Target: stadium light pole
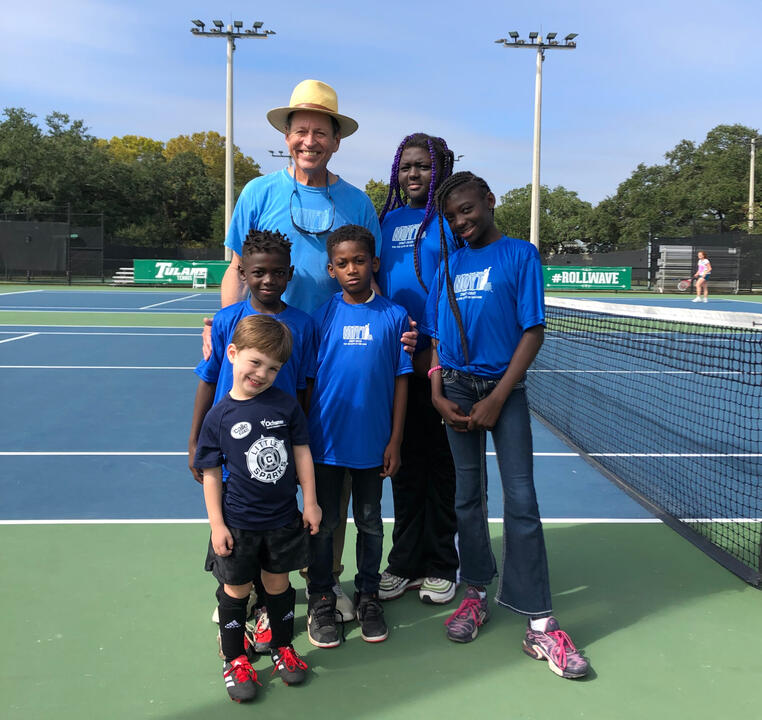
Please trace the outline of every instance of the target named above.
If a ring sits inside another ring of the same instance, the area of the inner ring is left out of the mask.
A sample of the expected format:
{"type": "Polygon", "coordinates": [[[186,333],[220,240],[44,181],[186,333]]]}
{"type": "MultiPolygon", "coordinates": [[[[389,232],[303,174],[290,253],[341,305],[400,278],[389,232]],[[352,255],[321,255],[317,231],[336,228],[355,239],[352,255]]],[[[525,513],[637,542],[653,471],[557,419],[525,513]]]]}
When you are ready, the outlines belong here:
{"type": "Polygon", "coordinates": [[[755,218],[754,208],[755,196],[755,166],[756,142],[759,138],[754,137],[751,138],[750,161],[749,201],[748,220],[748,230],[749,234],[752,234],[754,230],[755,218]]]}
{"type": "MultiPolygon", "coordinates": [[[[197,36],[226,38],[227,44],[226,112],[225,163],[225,236],[227,234],[233,210],[234,175],[233,152],[234,143],[233,136],[233,53],[235,49],[235,40],[241,38],[253,38],[264,39],[276,33],[271,30],[262,30],[263,22],[257,21],[253,23],[252,29],[243,30],[243,21],[235,20],[225,28],[221,20],[212,20],[213,27],[206,31],[204,22],[197,19],[191,21],[195,27],[190,29],[191,33],[197,36]]],[[[225,259],[229,260],[233,257],[230,249],[225,247],[225,259]]]]}
{"type": "Polygon", "coordinates": [[[268,150],[272,157],[277,158],[287,158],[289,167],[291,166],[292,162],[292,158],[290,154],[284,153],[281,149],[277,153],[273,150],[268,150]]]}
{"type": "Polygon", "coordinates": [[[530,229],[530,241],[539,249],[540,186],[541,109],[542,99],[542,66],[545,51],[552,49],[573,49],[577,47],[574,40],[579,34],[570,32],[564,39],[563,44],[556,39],[557,33],[553,32],[548,33],[544,38],[534,31],[529,33],[529,42],[519,38],[519,32],[511,31],[509,35],[510,39],[502,38],[494,42],[508,48],[528,48],[536,50],[536,74],[534,120],[533,160],[530,229]]]}

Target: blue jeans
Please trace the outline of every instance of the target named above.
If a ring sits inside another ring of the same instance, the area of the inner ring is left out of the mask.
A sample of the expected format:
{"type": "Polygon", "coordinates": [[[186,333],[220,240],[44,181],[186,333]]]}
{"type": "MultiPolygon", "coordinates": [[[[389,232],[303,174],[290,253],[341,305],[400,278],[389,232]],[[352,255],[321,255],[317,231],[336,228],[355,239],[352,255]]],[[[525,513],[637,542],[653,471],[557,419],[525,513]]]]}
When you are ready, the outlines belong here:
{"type": "MultiPolygon", "coordinates": [[[[549,615],[552,611],[545,544],[533,480],[532,440],[525,387],[522,383],[516,385],[504,405],[492,432],[503,490],[503,532],[502,567],[496,601],[520,614],[535,616],[549,615]]],[[[447,432],[456,470],[456,490],[455,507],[457,519],[462,580],[471,585],[487,586],[498,573],[489,535],[487,501],[486,431],[457,432],[448,426],[447,432]]],[[[497,385],[497,380],[477,376],[446,368],[442,373],[444,394],[468,415],[473,404],[487,396],[497,385]]]]}
{"type": "MultiPolygon", "coordinates": [[[[378,591],[383,547],[383,526],[381,514],[381,502],[383,479],[380,475],[382,467],[366,469],[348,469],[352,482],[352,508],[357,533],[356,548],[356,562],[358,571],[355,577],[355,588],[362,593],[374,593],[378,591]]],[[[333,534],[340,522],[340,501],[346,468],[315,463],[315,473],[317,501],[322,510],[322,518],[318,534],[310,536],[310,564],[308,570],[308,589],[310,594],[329,592],[334,584],[333,569],[333,534]]]]}

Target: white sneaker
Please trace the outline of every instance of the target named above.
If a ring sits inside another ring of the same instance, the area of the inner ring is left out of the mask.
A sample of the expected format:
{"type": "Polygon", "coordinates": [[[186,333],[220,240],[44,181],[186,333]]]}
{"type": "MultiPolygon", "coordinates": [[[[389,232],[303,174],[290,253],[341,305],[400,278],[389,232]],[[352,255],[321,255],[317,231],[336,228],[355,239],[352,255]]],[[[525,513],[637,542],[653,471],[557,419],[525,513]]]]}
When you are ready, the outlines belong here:
{"type": "Polygon", "coordinates": [[[703,300],[704,303],[707,303],[708,302],[708,298],[706,297],[704,297],[703,300]]]}
{"type": "Polygon", "coordinates": [[[339,583],[336,583],[332,589],[336,597],[336,609],[341,616],[344,622],[349,622],[355,619],[356,615],[354,604],[352,599],[344,593],[339,583]]]}
{"type": "Polygon", "coordinates": [[[419,591],[419,597],[422,602],[433,604],[444,604],[449,602],[454,598],[457,585],[453,582],[445,579],[433,577],[427,577],[423,582],[419,591]]]}
{"type": "Polygon", "coordinates": [[[396,576],[385,569],[381,576],[378,594],[380,600],[391,600],[402,596],[408,590],[412,590],[420,588],[423,582],[423,578],[412,579],[396,576]]]}
{"type": "Polygon", "coordinates": [[[697,297],[690,302],[696,303],[701,302],[701,298],[697,297]]]}

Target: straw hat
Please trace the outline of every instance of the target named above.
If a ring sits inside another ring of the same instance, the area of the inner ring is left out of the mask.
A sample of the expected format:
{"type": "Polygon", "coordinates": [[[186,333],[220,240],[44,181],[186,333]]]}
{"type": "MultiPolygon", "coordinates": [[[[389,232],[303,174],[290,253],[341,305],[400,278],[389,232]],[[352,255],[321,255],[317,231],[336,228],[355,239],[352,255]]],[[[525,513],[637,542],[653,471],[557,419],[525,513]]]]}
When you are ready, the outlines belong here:
{"type": "Polygon", "coordinates": [[[293,112],[300,110],[305,110],[317,112],[331,116],[339,123],[340,135],[345,138],[354,133],[358,128],[358,123],[354,120],[338,113],[338,102],[335,90],[325,83],[315,80],[308,79],[301,82],[295,87],[292,93],[289,106],[271,109],[267,114],[268,121],[277,129],[285,134],[287,118],[293,112]]]}

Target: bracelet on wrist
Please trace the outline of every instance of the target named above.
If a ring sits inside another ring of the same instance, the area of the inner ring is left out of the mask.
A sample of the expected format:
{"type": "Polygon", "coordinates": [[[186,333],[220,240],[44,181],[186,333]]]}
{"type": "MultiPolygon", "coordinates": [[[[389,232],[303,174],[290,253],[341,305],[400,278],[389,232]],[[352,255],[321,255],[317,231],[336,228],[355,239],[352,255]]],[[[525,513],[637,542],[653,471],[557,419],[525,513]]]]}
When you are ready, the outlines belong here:
{"type": "Polygon", "coordinates": [[[436,366],[429,369],[427,375],[429,379],[431,378],[432,374],[443,369],[441,365],[436,366]]]}

